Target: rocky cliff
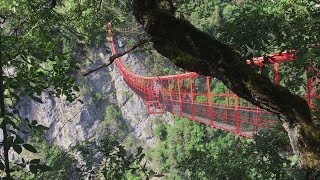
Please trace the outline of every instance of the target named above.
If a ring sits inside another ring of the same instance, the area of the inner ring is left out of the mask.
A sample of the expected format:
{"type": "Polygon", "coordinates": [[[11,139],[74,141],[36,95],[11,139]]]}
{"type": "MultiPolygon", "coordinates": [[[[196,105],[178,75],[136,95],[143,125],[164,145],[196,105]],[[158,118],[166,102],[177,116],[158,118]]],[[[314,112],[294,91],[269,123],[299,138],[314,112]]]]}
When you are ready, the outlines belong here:
{"type": "MultiPolygon", "coordinates": [[[[155,119],[172,119],[171,115],[167,114],[161,115],[148,115],[146,107],[141,98],[136,95],[126,84],[115,66],[112,65],[108,67],[93,73],[86,77],[78,77],[77,82],[80,88],[77,99],[73,102],[69,102],[65,100],[64,96],[56,97],[51,96],[48,92],[43,92],[41,96],[42,103],[38,103],[28,98],[24,98],[24,100],[17,105],[21,116],[30,120],[36,120],[40,123],[50,128],[46,135],[48,142],[58,145],[64,149],[68,148],[84,141],[97,141],[103,137],[105,133],[116,134],[120,141],[129,142],[128,145],[137,143],[147,146],[152,146],[154,141],[152,133],[155,119]],[[120,112],[112,112],[106,110],[112,106],[114,111],[120,112]],[[116,116],[109,113],[120,113],[116,116]]],[[[153,73],[150,71],[162,66],[158,64],[164,63],[168,66],[173,66],[166,62],[162,62],[156,57],[148,57],[144,54],[138,53],[125,55],[122,59],[126,66],[136,73],[143,75],[149,75],[153,73]]],[[[106,52],[107,46],[89,50],[88,56],[88,68],[93,68],[108,60],[111,55],[106,52]]]]}

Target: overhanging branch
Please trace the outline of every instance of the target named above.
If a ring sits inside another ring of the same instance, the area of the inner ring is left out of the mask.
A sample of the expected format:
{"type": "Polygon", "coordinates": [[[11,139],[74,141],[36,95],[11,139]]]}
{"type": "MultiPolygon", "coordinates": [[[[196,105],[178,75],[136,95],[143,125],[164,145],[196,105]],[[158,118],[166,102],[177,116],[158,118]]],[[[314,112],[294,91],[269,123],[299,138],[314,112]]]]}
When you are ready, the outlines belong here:
{"type": "Polygon", "coordinates": [[[298,158],[300,163],[306,168],[320,170],[320,129],[312,122],[310,110],[306,101],[302,98],[293,94],[286,88],[272,83],[268,78],[253,71],[253,68],[248,66],[242,56],[229,46],[220,42],[213,37],[197,29],[189,22],[185,20],[175,18],[172,13],[172,0],[134,0],[133,12],[138,22],[142,24],[145,31],[149,34],[155,48],[159,53],[168,58],[177,66],[189,71],[196,72],[202,75],[211,76],[215,77],[223,82],[226,86],[240,97],[244,98],[248,101],[280,116],[288,133],[289,138],[294,151],[298,158]]]}
{"type": "Polygon", "coordinates": [[[128,49],[127,49],[123,52],[112,55],[109,59],[109,62],[107,63],[105,63],[96,68],[90,70],[86,70],[80,74],[84,75],[82,76],[87,76],[92,73],[102,69],[102,68],[110,66],[114,61],[116,59],[134,50],[140,46],[150,41],[148,40],[150,39],[145,39],[143,40],[138,42],[128,49]]]}

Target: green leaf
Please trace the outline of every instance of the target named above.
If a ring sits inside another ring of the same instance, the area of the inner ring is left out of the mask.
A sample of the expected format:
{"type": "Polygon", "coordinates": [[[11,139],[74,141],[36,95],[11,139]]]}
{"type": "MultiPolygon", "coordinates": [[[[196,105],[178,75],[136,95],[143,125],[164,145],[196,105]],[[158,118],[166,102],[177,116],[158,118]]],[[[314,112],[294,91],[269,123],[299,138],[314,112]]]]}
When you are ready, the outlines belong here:
{"type": "Polygon", "coordinates": [[[140,145],[138,148],[137,156],[138,155],[140,155],[142,153],[143,149],[140,145]]]}
{"type": "Polygon", "coordinates": [[[40,163],[40,159],[34,159],[30,161],[30,164],[39,164],[40,163]]]}
{"type": "Polygon", "coordinates": [[[145,154],[141,154],[139,157],[139,161],[140,163],[145,156],[145,154]]]}
{"type": "Polygon", "coordinates": [[[23,147],[27,150],[34,153],[37,153],[37,151],[32,145],[28,144],[23,144],[23,147]]]}
{"type": "Polygon", "coordinates": [[[30,165],[29,168],[31,173],[36,174],[38,170],[36,166],[37,165],[30,165]]]}
{"type": "Polygon", "coordinates": [[[9,136],[7,140],[9,144],[12,144],[14,139],[14,137],[13,136],[9,136]]]}
{"type": "Polygon", "coordinates": [[[43,130],[49,130],[49,127],[47,127],[42,125],[38,125],[35,127],[38,127],[43,130]]]}
{"type": "Polygon", "coordinates": [[[51,171],[52,169],[52,168],[46,165],[43,165],[39,164],[35,166],[42,172],[51,171]]]}
{"type": "Polygon", "coordinates": [[[14,145],[13,147],[14,151],[18,153],[19,155],[22,151],[22,149],[20,145],[14,145]]]}
{"type": "Polygon", "coordinates": [[[24,142],[22,138],[18,135],[16,135],[16,137],[14,141],[14,144],[20,144],[24,142]]]}
{"type": "Polygon", "coordinates": [[[73,89],[78,92],[79,91],[80,91],[79,87],[75,86],[73,86],[73,89]]]}
{"type": "Polygon", "coordinates": [[[131,171],[132,174],[136,174],[137,169],[135,168],[134,167],[131,171]]]}
{"type": "Polygon", "coordinates": [[[33,96],[31,96],[31,99],[39,103],[43,103],[41,99],[37,97],[33,96]]]}
{"type": "Polygon", "coordinates": [[[20,128],[15,124],[16,123],[10,120],[7,122],[15,129],[20,130],[20,128]]]}
{"type": "Polygon", "coordinates": [[[0,170],[4,170],[5,168],[4,164],[0,161],[0,170]]]}

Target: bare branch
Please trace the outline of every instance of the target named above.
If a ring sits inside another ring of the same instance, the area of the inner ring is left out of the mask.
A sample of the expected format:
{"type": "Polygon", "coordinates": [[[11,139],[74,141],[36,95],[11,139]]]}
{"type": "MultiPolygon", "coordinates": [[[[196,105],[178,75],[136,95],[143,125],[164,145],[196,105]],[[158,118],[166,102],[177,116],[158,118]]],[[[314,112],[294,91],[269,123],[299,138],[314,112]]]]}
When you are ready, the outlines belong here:
{"type": "Polygon", "coordinates": [[[142,25],[136,25],[136,27],[124,29],[117,30],[118,32],[126,34],[132,33],[136,33],[137,31],[142,30],[142,25]]]}
{"type": "Polygon", "coordinates": [[[150,41],[148,40],[150,39],[145,39],[143,40],[138,42],[128,49],[127,49],[123,52],[112,55],[109,59],[109,62],[107,63],[105,63],[94,69],[88,70],[84,70],[84,72],[80,73],[84,76],[86,76],[105,67],[107,67],[111,65],[114,61],[116,59],[134,50],[138,47],[150,41]]]}

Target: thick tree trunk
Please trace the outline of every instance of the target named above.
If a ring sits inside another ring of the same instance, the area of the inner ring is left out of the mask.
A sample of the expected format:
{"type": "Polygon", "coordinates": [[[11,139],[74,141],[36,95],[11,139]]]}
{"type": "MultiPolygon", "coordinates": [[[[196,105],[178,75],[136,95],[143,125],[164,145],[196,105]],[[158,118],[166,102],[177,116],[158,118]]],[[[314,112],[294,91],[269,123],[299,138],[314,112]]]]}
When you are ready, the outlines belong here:
{"type": "Polygon", "coordinates": [[[305,100],[299,96],[291,94],[288,89],[274,84],[267,78],[257,73],[245,63],[245,58],[228,46],[218,41],[209,35],[198,30],[187,21],[175,18],[172,14],[173,7],[170,1],[164,0],[134,0],[134,14],[139,22],[143,25],[145,31],[151,36],[151,40],[154,44],[154,48],[160,53],[168,58],[179,67],[204,75],[213,76],[219,79],[230,89],[239,96],[258,106],[278,115],[282,121],[284,126],[288,133],[294,152],[298,157],[300,164],[305,168],[320,170],[320,130],[312,120],[310,110],[305,100]]]}

